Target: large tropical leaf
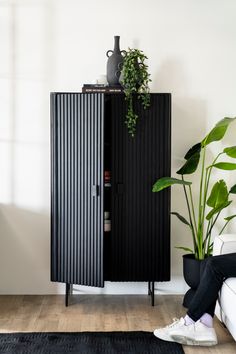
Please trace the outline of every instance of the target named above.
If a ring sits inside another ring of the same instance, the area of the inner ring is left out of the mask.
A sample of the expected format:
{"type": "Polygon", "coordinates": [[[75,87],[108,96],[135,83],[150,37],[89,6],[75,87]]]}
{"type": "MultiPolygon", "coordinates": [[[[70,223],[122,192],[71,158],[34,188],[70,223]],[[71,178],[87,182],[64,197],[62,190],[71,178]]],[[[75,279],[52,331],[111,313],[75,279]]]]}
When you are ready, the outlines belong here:
{"type": "Polygon", "coordinates": [[[180,221],[189,226],[192,226],[190,224],[183,216],[176,212],[171,212],[171,214],[176,216],[180,221]]]}
{"type": "Polygon", "coordinates": [[[221,140],[224,136],[230,123],[234,121],[236,117],[234,118],[225,117],[217,123],[213,129],[210,132],[204,139],[201,144],[202,146],[203,147],[215,141],[217,141],[221,140]]]}
{"type": "Polygon", "coordinates": [[[228,192],[226,184],[224,180],[219,180],[221,181],[216,182],[213,187],[209,197],[207,201],[207,205],[211,207],[212,207],[211,211],[207,214],[206,219],[209,220],[216,214],[226,207],[232,202],[228,200],[228,192]]]}
{"type": "Polygon", "coordinates": [[[213,167],[224,170],[236,170],[236,165],[235,163],[225,162],[221,162],[211,165],[213,167]]]}
{"type": "Polygon", "coordinates": [[[216,214],[218,213],[225,208],[229,206],[232,202],[233,201],[229,201],[222,204],[222,205],[217,208],[212,209],[208,214],[207,213],[206,219],[209,220],[216,214]]]}
{"type": "Polygon", "coordinates": [[[229,221],[236,217],[236,214],[229,216],[224,218],[224,220],[229,221]]]}
{"type": "Polygon", "coordinates": [[[207,204],[209,207],[216,208],[220,207],[223,204],[228,201],[228,192],[226,184],[224,180],[219,180],[221,181],[216,182],[212,188],[210,195],[207,201],[207,204]]]}
{"type": "Polygon", "coordinates": [[[170,177],[163,177],[156,181],[156,182],[153,186],[152,191],[154,192],[158,192],[166,188],[171,186],[172,185],[176,184],[185,185],[191,185],[192,183],[193,182],[189,182],[174,178],[170,177]]]}
{"type": "Polygon", "coordinates": [[[198,143],[196,144],[190,148],[184,157],[187,160],[192,157],[195,153],[200,153],[201,151],[201,143],[198,143]]]}
{"type": "Polygon", "coordinates": [[[236,194],[236,184],[233,186],[232,186],[229,192],[229,193],[234,194],[236,194]]]}
{"type": "Polygon", "coordinates": [[[233,147],[228,147],[223,150],[223,152],[227,154],[229,157],[236,158],[236,146],[231,146],[233,147]]]}
{"type": "Polygon", "coordinates": [[[196,171],[200,158],[200,153],[199,151],[195,153],[185,162],[185,164],[175,173],[182,175],[191,174],[196,171]]]}

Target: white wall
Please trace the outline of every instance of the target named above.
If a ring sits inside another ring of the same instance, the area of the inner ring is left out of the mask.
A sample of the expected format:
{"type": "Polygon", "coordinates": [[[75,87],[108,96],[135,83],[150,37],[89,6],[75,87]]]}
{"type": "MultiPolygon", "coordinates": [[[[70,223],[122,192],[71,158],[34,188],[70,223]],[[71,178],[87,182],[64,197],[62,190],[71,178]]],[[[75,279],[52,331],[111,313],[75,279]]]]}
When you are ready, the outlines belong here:
{"type": "MultiPolygon", "coordinates": [[[[204,134],[220,119],[227,115],[236,116],[236,48],[235,44],[236,32],[235,20],[236,0],[122,0],[118,2],[110,0],[17,0],[13,1],[0,0],[0,204],[0,293],[5,294],[33,294],[61,292],[63,288],[50,282],[50,219],[49,214],[50,200],[49,177],[49,91],[80,91],[83,83],[87,83],[106,71],[106,51],[113,48],[113,35],[121,35],[121,48],[134,47],[142,49],[149,58],[148,62],[152,80],[151,88],[153,92],[172,92],[172,108],[172,161],[173,175],[182,162],[182,157],[189,147],[203,138],[204,134]]],[[[174,249],[174,245],[191,245],[190,236],[186,228],[173,218],[172,223],[172,282],[156,285],[164,293],[184,292],[181,251],[174,249]]],[[[104,292],[109,292],[146,293],[146,284],[107,284],[104,292]]],[[[177,187],[172,190],[172,209],[186,214],[182,190],[177,187]]],[[[225,139],[225,144],[235,144],[236,124],[233,124],[225,139]]],[[[211,146],[212,153],[216,152],[220,142],[211,146]]],[[[235,172],[231,172],[231,184],[236,181],[235,172]]],[[[235,231],[235,223],[227,231],[235,231]]],[[[198,192],[194,190],[195,198],[198,192]]]]}

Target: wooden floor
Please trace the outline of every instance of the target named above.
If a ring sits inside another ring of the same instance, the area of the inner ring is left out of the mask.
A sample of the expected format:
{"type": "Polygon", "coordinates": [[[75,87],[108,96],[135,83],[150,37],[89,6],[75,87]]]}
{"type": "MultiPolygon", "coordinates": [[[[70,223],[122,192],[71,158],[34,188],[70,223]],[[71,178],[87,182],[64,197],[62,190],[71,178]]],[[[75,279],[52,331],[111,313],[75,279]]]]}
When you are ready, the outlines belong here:
{"type": "MultiPolygon", "coordinates": [[[[154,328],[161,327],[172,322],[172,317],[180,317],[185,314],[185,310],[181,304],[182,296],[170,296],[164,295],[160,296],[156,296],[156,307],[150,307],[150,298],[147,296],[125,295],[121,296],[99,295],[82,296],[75,295],[70,298],[70,305],[67,309],[64,305],[64,296],[50,296],[0,296],[0,332],[7,332],[60,331],[153,331],[154,328]]],[[[236,354],[236,344],[226,329],[222,325],[216,318],[215,327],[217,332],[219,343],[216,347],[207,348],[199,347],[184,347],[185,354],[236,354]]]]}

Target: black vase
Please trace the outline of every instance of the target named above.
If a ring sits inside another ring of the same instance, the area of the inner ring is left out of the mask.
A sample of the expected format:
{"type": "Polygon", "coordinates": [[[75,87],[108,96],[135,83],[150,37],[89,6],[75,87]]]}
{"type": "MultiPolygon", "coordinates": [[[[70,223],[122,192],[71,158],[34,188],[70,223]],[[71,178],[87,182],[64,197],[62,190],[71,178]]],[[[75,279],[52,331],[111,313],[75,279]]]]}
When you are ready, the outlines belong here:
{"type": "Polygon", "coordinates": [[[184,278],[186,282],[189,286],[190,288],[186,293],[183,300],[183,306],[187,308],[189,308],[189,306],[193,297],[194,296],[200,282],[201,275],[203,271],[204,267],[204,260],[199,260],[195,259],[194,254],[185,254],[187,255],[183,255],[183,272],[184,278]]]}
{"type": "Polygon", "coordinates": [[[124,50],[120,51],[119,40],[120,40],[120,36],[114,36],[114,50],[108,50],[106,54],[108,58],[107,65],[107,81],[109,85],[120,85],[119,80],[120,75],[121,71],[121,68],[123,60],[123,56],[126,52],[124,50]],[[109,54],[112,53],[111,55],[109,54]]]}

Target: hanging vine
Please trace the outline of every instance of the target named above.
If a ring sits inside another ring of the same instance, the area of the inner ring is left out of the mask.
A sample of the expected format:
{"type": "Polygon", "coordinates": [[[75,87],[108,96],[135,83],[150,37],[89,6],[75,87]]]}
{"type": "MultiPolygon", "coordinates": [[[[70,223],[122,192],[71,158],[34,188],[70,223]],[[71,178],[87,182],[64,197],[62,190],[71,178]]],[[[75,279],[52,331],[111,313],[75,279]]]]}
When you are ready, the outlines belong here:
{"type": "Polygon", "coordinates": [[[148,65],[144,63],[146,59],[148,59],[146,55],[141,50],[128,48],[123,62],[121,75],[120,80],[121,83],[124,87],[124,91],[128,104],[128,108],[125,122],[127,126],[129,133],[133,138],[135,134],[138,117],[134,110],[133,99],[133,94],[138,94],[139,101],[140,99],[145,110],[150,106],[150,98],[149,85],[148,85],[151,80],[148,71],[148,65]]]}

